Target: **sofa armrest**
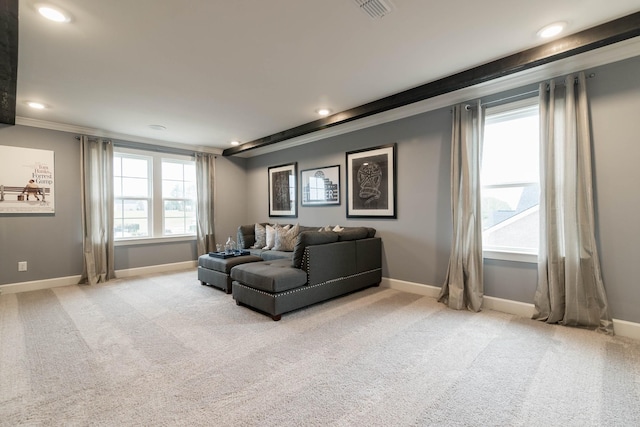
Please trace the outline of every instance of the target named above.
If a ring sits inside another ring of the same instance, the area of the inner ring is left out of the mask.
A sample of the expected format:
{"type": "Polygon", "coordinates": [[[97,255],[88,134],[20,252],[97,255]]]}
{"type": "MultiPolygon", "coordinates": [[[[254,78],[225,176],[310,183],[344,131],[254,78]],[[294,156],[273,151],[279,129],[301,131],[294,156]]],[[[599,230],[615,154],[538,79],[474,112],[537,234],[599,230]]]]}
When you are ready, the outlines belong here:
{"type": "Polygon", "coordinates": [[[305,258],[302,264],[302,269],[307,272],[309,286],[349,276],[356,273],[356,241],[349,241],[347,242],[338,242],[326,244],[307,246],[305,250],[305,258]]]}

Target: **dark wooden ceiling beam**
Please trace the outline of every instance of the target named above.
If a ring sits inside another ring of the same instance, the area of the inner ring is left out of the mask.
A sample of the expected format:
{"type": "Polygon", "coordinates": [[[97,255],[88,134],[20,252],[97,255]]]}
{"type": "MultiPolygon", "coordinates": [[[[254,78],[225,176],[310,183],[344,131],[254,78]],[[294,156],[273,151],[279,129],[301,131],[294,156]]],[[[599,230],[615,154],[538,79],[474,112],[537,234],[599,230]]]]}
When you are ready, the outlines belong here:
{"type": "Polygon", "coordinates": [[[19,0],[0,0],[0,123],[15,125],[16,107],[17,74],[18,56],[18,6],[19,0]]]}
{"type": "Polygon", "coordinates": [[[294,138],[400,107],[519,72],[632,38],[640,36],[640,12],[632,14],[559,39],[467,70],[348,110],[236,146],[223,150],[223,156],[231,156],[294,138]]]}

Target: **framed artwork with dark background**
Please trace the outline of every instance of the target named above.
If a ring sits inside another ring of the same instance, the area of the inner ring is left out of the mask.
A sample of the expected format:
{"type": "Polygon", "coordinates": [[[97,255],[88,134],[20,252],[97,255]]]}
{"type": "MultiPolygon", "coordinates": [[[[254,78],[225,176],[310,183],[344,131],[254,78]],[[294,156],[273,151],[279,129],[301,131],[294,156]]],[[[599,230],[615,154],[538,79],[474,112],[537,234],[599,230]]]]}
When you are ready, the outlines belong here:
{"type": "Polygon", "coordinates": [[[291,163],[282,165],[269,167],[268,170],[269,217],[297,217],[297,163],[291,163]]]}
{"type": "Polygon", "coordinates": [[[396,208],[397,204],[396,195],[396,178],[397,174],[396,161],[396,151],[397,143],[381,146],[346,153],[347,209],[347,218],[397,218],[396,208]]]}

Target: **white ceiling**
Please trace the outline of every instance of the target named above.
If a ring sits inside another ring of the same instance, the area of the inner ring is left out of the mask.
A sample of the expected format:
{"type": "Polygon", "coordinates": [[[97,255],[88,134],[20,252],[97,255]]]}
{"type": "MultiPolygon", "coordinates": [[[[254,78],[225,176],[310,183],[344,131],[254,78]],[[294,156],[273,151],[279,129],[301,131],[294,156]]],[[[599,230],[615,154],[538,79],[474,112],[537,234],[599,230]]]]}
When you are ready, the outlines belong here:
{"type": "Polygon", "coordinates": [[[17,99],[17,122],[55,129],[69,129],[135,141],[158,141],[165,145],[205,147],[212,150],[228,148],[231,140],[247,142],[318,119],[315,110],[325,106],[337,113],[543,43],[535,34],[543,26],[556,21],[567,21],[569,34],[639,11],[638,0],[552,0],[518,1],[509,0],[461,1],[393,0],[394,11],[377,21],[356,8],[352,0],[51,0],[72,15],[72,22],[60,25],[39,17],[34,5],[47,0],[20,0],[17,99]],[[39,101],[50,107],[44,110],[32,110],[24,102],[39,101]],[[148,125],[165,125],[166,131],[151,130],[148,125]]]}

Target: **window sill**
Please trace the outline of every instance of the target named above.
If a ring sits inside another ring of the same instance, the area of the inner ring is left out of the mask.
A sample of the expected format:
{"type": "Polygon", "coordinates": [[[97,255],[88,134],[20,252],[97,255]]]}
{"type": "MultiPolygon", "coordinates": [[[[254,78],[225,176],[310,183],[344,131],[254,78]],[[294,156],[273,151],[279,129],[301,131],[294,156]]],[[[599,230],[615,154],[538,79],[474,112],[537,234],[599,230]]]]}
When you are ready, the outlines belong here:
{"type": "Polygon", "coordinates": [[[538,256],[536,253],[520,252],[509,251],[487,250],[483,250],[483,259],[491,259],[516,262],[521,262],[537,264],[538,260],[538,256]]]}
{"type": "Polygon", "coordinates": [[[196,235],[182,235],[180,236],[175,236],[167,237],[169,236],[146,238],[136,238],[116,240],[114,242],[114,247],[125,246],[144,245],[148,245],[164,243],[169,243],[189,241],[196,241],[196,235]]]}

